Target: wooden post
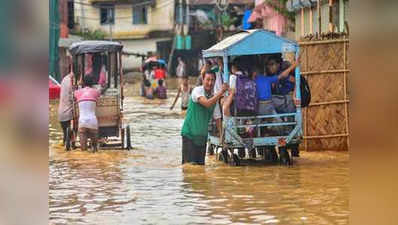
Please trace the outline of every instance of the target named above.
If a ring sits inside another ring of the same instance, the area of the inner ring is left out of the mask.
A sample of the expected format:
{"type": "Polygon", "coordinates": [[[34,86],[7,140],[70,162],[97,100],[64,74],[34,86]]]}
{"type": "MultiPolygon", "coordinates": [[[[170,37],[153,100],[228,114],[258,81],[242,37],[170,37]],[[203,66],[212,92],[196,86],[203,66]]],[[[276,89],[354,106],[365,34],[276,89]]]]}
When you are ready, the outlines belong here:
{"type": "MultiPolygon", "coordinates": [[[[345,117],[346,133],[349,134],[348,114],[348,102],[346,102],[345,105],[345,117]]],[[[345,71],[344,73],[344,100],[348,101],[347,96],[347,76],[345,71]]],[[[346,63],[347,55],[346,51],[347,43],[343,43],[344,45],[344,58],[343,62],[344,64],[344,68],[345,70],[347,66],[346,63]]],[[[347,136],[347,150],[349,150],[350,144],[349,136],[347,136]]]]}
{"type": "MultiPolygon", "coordinates": [[[[304,131],[304,135],[302,136],[308,136],[308,108],[305,108],[304,111],[305,116],[304,131]]],[[[308,151],[308,140],[306,139],[304,139],[305,150],[308,151]]]]}
{"type": "Polygon", "coordinates": [[[321,16],[321,3],[320,1],[322,0],[318,0],[317,3],[318,19],[318,31],[319,37],[322,32],[321,16]]]}
{"type": "Polygon", "coordinates": [[[120,108],[123,112],[123,101],[124,97],[123,88],[123,78],[124,74],[123,76],[122,59],[122,53],[120,50],[118,53],[119,58],[118,56],[118,58],[119,64],[118,62],[119,66],[119,73],[120,79],[119,77],[120,87],[120,108]]]}
{"type": "Polygon", "coordinates": [[[310,22],[309,20],[310,28],[310,34],[313,34],[313,14],[312,7],[310,7],[309,10],[309,18],[310,22]]]}
{"type": "Polygon", "coordinates": [[[333,5],[333,0],[329,0],[329,32],[333,32],[333,11],[332,13],[333,9],[332,7],[333,5]]]}
{"type": "Polygon", "coordinates": [[[339,0],[339,32],[343,32],[344,30],[345,14],[344,0],[339,0]]]}
{"type": "Polygon", "coordinates": [[[304,8],[301,8],[301,37],[305,36],[304,35],[304,8]]]}
{"type": "MultiPolygon", "coordinates": [[[[308,107],[306,107],[305,109],[304,107],[305,113],[305,134],[302,136],[308,136],[308,107]]],[[[308,59],[308,48],[307,46],[305,54],[306,58],[306,66],[305,70],[307,71],[309,70],[308,67],[309,60],[308,59]]],[[[304,139],[305,146],[305,150],[308,151],[308,140],[306,139],[304,139]]],[[[308,81],[308,78],[307,79],[308,81]]]]}

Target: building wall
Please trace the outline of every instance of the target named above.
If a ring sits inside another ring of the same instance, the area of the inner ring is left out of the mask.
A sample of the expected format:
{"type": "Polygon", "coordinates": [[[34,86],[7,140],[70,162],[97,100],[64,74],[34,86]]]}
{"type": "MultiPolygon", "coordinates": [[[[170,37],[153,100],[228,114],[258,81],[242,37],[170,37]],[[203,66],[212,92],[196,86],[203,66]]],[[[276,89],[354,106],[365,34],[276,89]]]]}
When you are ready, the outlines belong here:
{"type": "MultiPolygon", "coordinates": [[[[112,26],[113,37],[119,39],[142,38],[151,31],[156,30],[162,30],[164,31],[173,29],[174,19],[174,0],[156,0],[156,6],[154,7],[148,6],[147,24],[133,24],[133,7],[129,4],[115,4],[115,22],[112,26]]],[[[79,0],[79,2],[75,2],[75,20],[82,28],[83,24],[87,28],[93,31],[98,29],[106,32],[110,32],[110,25],[101,25],[100,20],[100,9],[99,5],[94,6],[87,0],[79,0]],[[83,7],[84,12],[82,16],[82,13],[81,7],[83,7]],[[85,4],[80,4],[81,1],[85,4]]]]}
{"type": "MultiPolygon", "coordinates": [[[[318,25],[318,11],[316,6],[312,8],[304,8],[304,36],[310,34],[310,20],[312,19],[313,27],[313,33],[319,32],[318,25]],[[312,10],[312,18],[310,16],[310,10],[312,10]]],[[[339,15],[332,15],[335,23],[337,20],[336,28],[338,32],[342,32],[344,29],[342,18],[346,21],[348,20],[349,8],[349,1],[344,0],[340,0],[338,4],[344,4],[344,7],[340,7],[337,11],[339,15]],[[344,10],[344,12],[340,11],[344,10]]],[[[327,33],[329,30],[329,8],[328,4],[323,4],[321,7],[321,33],[327,33]]],[[[296,11],[295,24],[296,31],[295,38],[298,41],[302,35],[301,32],[301,10],[296,11]]]]}
{"type": "MultiPolygon", "coordinates": [[[[129,40],[120,40],[124,47],[123,48],[124,51],[137,53],[144,54],[148,54],[146,53],[150,51],[152,52],[156,52],[157,48],[156,43],[160,41],[170,40],[170,38],[158,38],[156,39],[151,39],[129,40]]],[[[123,68],[139,68],[141,65],[141,59],[140,57],[130,56],[123,56],[123,68]]],[[[169,59],[164,59],[167,60],[169,59]]]]}
{"type": "Polygon", "coordinates": [[[68,20],[68,13],[67,0],[60,0],[59,2],[59,6],[60,30],[60,37],[62,38],[66,38],[68,37],[68,33],[69,31],[67,26],[68,20]]]}

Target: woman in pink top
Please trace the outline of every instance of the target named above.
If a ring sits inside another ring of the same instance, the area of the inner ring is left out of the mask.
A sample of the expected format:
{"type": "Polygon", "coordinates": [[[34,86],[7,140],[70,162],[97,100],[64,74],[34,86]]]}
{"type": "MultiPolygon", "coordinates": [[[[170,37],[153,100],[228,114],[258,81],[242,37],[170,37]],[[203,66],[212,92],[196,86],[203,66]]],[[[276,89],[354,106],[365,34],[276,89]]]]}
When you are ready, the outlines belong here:
{"type": "Polygon", "coordinates": [[[96,103],[101,93],[96,89],[92,88],[93,80],[92,76],[86,76],[83,78],[84,84],[84,88],[75,91],[75,97],[78,103],[79,109],[79,133],[81,149],[86,151],[87,147],[87,139],[90,137],[94,153],[97,149],[98,122],[96,115],[96,103]]]}

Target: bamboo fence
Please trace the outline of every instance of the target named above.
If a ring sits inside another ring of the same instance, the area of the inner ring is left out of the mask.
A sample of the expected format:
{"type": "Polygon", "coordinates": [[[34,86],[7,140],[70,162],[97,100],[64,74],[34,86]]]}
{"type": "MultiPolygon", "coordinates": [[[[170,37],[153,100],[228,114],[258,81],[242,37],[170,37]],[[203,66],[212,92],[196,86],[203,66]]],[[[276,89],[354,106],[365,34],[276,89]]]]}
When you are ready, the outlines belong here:
{"type": "Polygon", "coordinates": [[[311,91],[312,98],[309,106],[303,109],[303,117],[304,149],[309,151],[320,150],[348,150],[350,145],[349,140],[349,114],[348,110],[349,96],[347,81],[347,77],[350,73],[348,67],[349,63],[347,55],[349,44],[348,39],[341,39],[337,40],[313,41],[307,41],[299,42],[301,55],[301,68],[302,74],[308,81],[311,91]]]}

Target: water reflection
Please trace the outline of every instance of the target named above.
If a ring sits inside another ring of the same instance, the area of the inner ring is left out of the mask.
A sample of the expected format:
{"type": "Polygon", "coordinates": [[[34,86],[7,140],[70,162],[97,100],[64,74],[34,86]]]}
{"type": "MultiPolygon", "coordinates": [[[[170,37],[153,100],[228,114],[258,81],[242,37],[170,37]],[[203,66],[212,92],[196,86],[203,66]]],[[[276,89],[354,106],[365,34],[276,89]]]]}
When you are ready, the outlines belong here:
{"type": "Polygon", "coordinates": [[[56,104],[50,106],[51,123],[49,127],[50,138],[49,167],[49,207],[51,224],[271,224],[348,224],[349,209],[348,205],[349,187],[348,164],[348,154],[332,152],[324,153],[313,153],[303,152],[292,168],[275,165],[231,167],[215,160],[213,156],[206,158],[206,166],[181,165],[181,139],[180,132],[184,115],[177,109],[172,111],[168,109],[176,92],[168,91],[169,99],[152,101],[135,96],[126,96],[124,120],[132,126],[132,136],[133,150],[129,151],[112,150],[100,151],[94,154],[77,150],[65,152],[59,143],[61,133],[59,127],[54,119],[56,104]]]}
{"type": "Polygon", "coordinates": [[[197,197],[201,197],[201,202],[206,204],[200,213],[206,212],[208,217],[216,223],[234,224],[238,223],[259,224],[267,223],[294,224],[301,224],[305,221],[314,224],[322,224],[322,220],[325,224],[348,224],[348,180],[346,176],[347,169],[332,168],[322,169],[309,167],[305,165],[298,165],[293,168],[288,168],[276,166],[267,166],[229,167],[222,164],[214,167],[200,167],[196,166],[184,167],[184,181],[197,197]]]}

